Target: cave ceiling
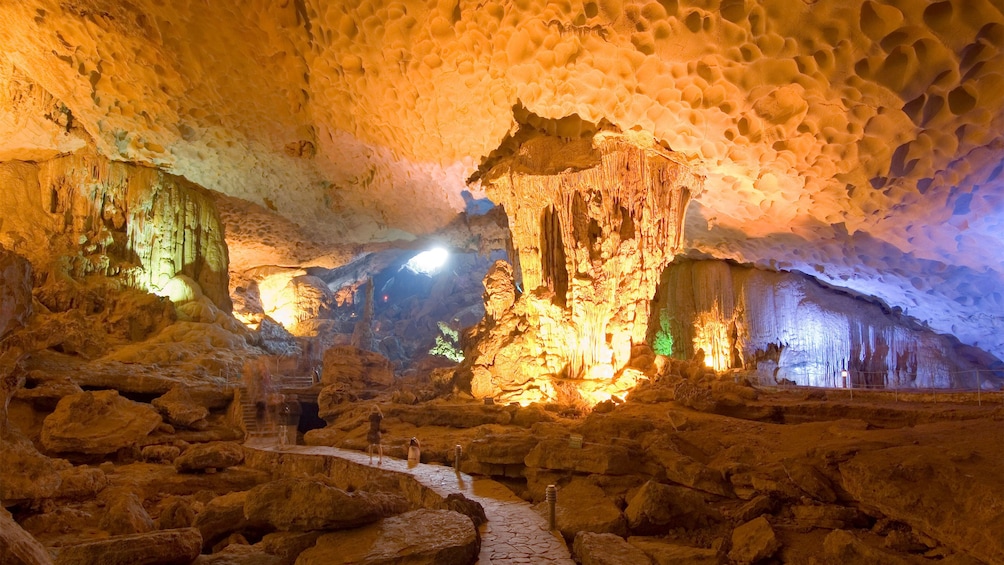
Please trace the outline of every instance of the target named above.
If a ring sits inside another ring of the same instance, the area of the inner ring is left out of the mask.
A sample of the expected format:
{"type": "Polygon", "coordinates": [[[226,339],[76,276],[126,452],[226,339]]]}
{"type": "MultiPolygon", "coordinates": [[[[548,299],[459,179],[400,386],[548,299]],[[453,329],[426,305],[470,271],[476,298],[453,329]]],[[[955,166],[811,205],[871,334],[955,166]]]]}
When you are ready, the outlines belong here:
{"type": "Polygon", "coordinates": [[[254,0],[227,2],[196,0],[0,0],[0,160],[38,160],[93,144],[105,157],[159,167],[219,193],[225,220],[247,245],[230,253],[242,265],[343,263],[348,255],[335,246],[420,238],[450,223],[482,189],[465,181],[516,126],[514,107],[547,119],[571,116],[650,134],[706,179],[688,210],[684,247],[693,254],[803,272],[902,309],[934,328],[1004,357],[1004,173],[1004,10],[999,0],[685,1],[390,1],[254,0]]]}

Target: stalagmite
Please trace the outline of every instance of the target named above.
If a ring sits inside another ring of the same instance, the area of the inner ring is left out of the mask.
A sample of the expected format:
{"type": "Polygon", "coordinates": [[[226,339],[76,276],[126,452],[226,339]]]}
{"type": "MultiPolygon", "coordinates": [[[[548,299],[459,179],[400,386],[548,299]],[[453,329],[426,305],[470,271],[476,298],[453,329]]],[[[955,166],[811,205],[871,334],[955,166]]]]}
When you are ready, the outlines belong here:
{"type": "MultiPolygon", "coordinates": [[[[632,346],[644,342],[648,328],[649,306],[661,273],[681,246],[683,217],[690,197],[701,189],[702,181],[666,149],[641,136],[605,132],[572,140],[552,135],[517,133],[520,142],[511,154],[492,158],[481,177],[490,197],[506,210],[524,293],[514,308],[522,319],[536,322],[518,326],[523,339],[512,340],[502,348],[525,349],[521,355],[483,351],[474,362],[476,395],[520,395],[519,390],[544,390],[532,394],[548,397],[548,389],[533,377],[556,377],[593,380],[613,378],[630,360],[632,346]],[[538,375],[526,367],[526,357],[538,358],[541,351],[548,360],[535,364],[538,375]],[[522,358],[522,362],[509,366],[503,360],[522,358]]],[[[497,324],[510,331],[504,319],[497,324]]]]}

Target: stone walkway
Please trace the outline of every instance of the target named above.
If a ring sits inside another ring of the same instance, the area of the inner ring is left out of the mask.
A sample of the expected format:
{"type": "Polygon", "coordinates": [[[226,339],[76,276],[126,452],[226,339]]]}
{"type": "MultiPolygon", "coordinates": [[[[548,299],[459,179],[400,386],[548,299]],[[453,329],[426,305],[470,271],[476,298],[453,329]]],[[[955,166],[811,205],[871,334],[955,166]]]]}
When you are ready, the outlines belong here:
{"type": "Polygon", "coordinates": [[[258,450],[285,454],[330,457],[389,473],[406,473],[444,498],[452,493],[460,493],[482,504],[489,522],[481,529],[482,543],[478,565],[524,564],[543,564],[574,565],[565,542],[558,533],[548,531],[546,520],[534,511],[529,503],[518,497],[503,485],[491,480],[475,480],[467,474],[459,473],[449,467],[424,464],[409,466],[407,461],[385,456],[382,465],[378,465],[375,457],[372,466],[366,453],[329,447],[307,446],[287,446],[282,449],[257,441],[248,441],[245,446],[258,450]]]}

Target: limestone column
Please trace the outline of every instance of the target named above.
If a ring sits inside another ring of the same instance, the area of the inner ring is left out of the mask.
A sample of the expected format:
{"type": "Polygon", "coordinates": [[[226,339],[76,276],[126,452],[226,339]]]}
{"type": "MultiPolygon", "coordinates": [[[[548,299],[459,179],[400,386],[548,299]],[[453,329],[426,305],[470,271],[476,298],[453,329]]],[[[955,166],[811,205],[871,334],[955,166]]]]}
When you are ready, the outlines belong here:
{"type": "Polygon", "coordinates": [[[542,134],[523,139],[508,156],[495,156],[490,168],[480,176],[490,198],[503,207],[509,219],[513,246],[518,256],[524,292],[548,295],[574,333],[574,350],[566,352],[570,378],[610,378],[629,361],[632,345],[645,342],[650,306],[661,273],[681,247],[684,214],[691,195],[702,188],[702,181],[667,150],[639,134],[616,134],[603,132],[589,138],[569,139],[542,134]]]}

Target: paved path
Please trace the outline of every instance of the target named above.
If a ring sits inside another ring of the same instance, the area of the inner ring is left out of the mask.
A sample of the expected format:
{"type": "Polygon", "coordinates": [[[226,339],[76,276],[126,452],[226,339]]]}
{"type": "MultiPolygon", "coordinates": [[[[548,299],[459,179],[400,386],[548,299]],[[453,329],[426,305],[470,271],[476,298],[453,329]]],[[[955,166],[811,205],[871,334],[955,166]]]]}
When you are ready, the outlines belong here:
{"type": "Polygon", "coordinates": [[[280,450],[276,447],[259,441],[249,441],[245,445],[250,448],[289,454],[332,457],[391,473],[407,473],[424,485],[443,497],[458,492],[482,504],[489,522],[481,529],[482,544],[477,565],[528,564],[574,565],[565,542],[558,533],[548,531],[546,520],[534,511],[529,503],[518,497],[503,485],[491,480],[478,480],[445,466],[422,464],[411,466],[404,460],[384,456],[382,465],[370,464],[368,455],[360,452],[328,447],[306,446],[287,446],[280,450]]]}

